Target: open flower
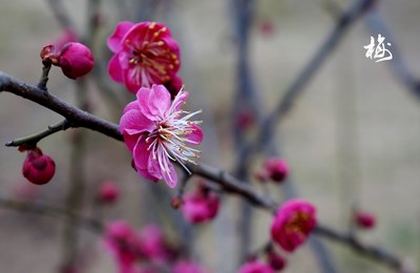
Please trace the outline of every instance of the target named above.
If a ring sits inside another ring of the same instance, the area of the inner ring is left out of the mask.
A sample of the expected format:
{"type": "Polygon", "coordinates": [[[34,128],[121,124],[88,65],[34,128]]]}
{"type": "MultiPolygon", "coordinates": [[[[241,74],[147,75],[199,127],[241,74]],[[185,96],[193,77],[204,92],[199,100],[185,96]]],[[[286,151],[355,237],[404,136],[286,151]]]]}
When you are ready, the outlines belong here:
{"type": "Polygon", "coordinates": [[[180,56],[178,43],[172,37],[169,28],[160,23],[152,22],[142,22],[136,24],[132,22],[125,21],[119,23],[107,41],[108,47],[114,54],[108,64],[108,73],[114,81],[124,84],[128,90],[134,93],[141,87],[150,87],[154,84],[161,84],[170,83],[173,77],[175,77],[180,67],[180,56]]]}
{"type": "Polygon", "coordinates": [[[119,268],[119,272],[124,273],[130,273],[134,272],[134,269],[139,258],[141,258],[140,241],[137,233],[130,225],[123,221],[116,221],[109,224],[106,228],[105,239],[105,243],[108,248],[116,259],[119,268]]]}
{"type": "Polygon", "coordinates": [[[181,208],[184,218],[191,223],[202,223],[210,220],[214,218],[217,214],[219,206],[219,199],[217,195],[207,189],[201,186],[193,192],[187,193],[183,201],[184,201],[181,208]]]}
{"type": "Polygon", "coordinates": [[[139,234],[139,238],[141,243],[141,250],[143,254],[148,260],[153,261],[157,263],[167,261],[170,257],[170,249],[166,239],[164,235],[159,227],[155,225],[147,225],[141,230],[139,234]]]}
{"type": "Polygon", "coordinates": [[[190,113],[182,110],[181,107],[186,101],[188,97],[188,93],[182,90],[178,93],[172,102],[170,92],[162,85],[154,85],[150,88],[141,87],[137,94],[137,99],[126,106],[120,121],[120,130],[123,134],[125,143],[133,155],[134,166],[138,173],[148,179],[155,180],[164,179],[170,188],[174,188],[177,183],[177,175],[172,161],[176,161],[188,170],[184,163],[192,162],[199,157],[199,150],[190,147],[189,144],[197,145],[200,144],[203,138],[203,133],[201,129],[198,125],[199,121],[189,121],[192,117],[201,111],[190,113]]]}
{"type": "Polygon", "coordinates": [[[271,232],[273,240],[279,244],[286,251],[292,252],[299,246],[304,243],[316,225],[316,210],[314,206],[308,202],[300,199],[291,199],[285,203],[277,212],[271,227],[271,232]]]}

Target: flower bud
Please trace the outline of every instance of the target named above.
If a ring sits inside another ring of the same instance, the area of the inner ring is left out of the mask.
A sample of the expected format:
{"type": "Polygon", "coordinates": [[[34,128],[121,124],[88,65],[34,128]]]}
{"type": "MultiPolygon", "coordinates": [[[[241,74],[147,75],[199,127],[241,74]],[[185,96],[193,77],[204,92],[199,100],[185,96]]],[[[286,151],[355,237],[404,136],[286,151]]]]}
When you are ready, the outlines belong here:
{"type": "Polygon", "coordinates": [[[269,264],[274,270],[279,271],[285,268],[287,263],[285,258],[278,254],[273,250],[269,252],[267,258],[269,264]]]}
{"type": "Polygon", "coordinates": [[[265,163],[265,167],[268,173],[270,178],[274,181],[279,182],[283,182],[287,177],[289,172],[289,168],[285,160],[278,158],[269,158],[265,163]]]}
{"type": "Polygon", "coordinates": [[[356,212],[354,216],[355,217],[355,221],[358,227],[364,229],[372,229],[374,228],[376,224],[376,220],[375,215],[366,212],[362,212],[358,211],[360,212],[356,212]]]}
{"type": "Polygon", "coordinates": [[[65,45],[61,50],[58,62],[58,66],[60,66],[64,74],[71,79],[75,79],[83,76],[90,72],[93,68],[94,64],[94,59],[91,50],[83,44],[76,42],[70,42],[65,45]]]}
{"type": "Polygon", "coordinates": [[[97,195],[98,201],[99,201],[105,204],[110,204],[114,203],[118,200],[120,193],[120,191],[118,187],[112,182],[108,181],[101,184],[99,189],[98,196],[97,195]]]}
{"type": "Polygon", "coordinates": [[[48,183],[51,180],[55,173],[55,162],[47,155],[43,155],[42,151],[38,147],[28,151],[28,153],[23,165],[22,172],[24,177],[34,184],[40,185],[48,183]]]}

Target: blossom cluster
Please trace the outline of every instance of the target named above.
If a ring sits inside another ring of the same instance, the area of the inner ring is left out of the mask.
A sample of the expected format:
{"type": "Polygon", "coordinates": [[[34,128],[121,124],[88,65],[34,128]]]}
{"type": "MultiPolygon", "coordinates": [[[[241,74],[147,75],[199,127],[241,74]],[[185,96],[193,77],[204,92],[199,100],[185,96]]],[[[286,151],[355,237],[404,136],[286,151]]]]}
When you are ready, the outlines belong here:
{"type": "Polygon", "coordinates": [[[141,230],[137,231],[127,223],[123,221],[115,221],[107,225],[105,236],[105,245],[114,258],[116,262],[119,273],[156,273],[168,270],[174,273],[205,273],[206,271],[202,266],[197,263],[187,259],[180,257],[178,249],[169,243],[160,229],[154,225],[148,225],[141,230]]]}

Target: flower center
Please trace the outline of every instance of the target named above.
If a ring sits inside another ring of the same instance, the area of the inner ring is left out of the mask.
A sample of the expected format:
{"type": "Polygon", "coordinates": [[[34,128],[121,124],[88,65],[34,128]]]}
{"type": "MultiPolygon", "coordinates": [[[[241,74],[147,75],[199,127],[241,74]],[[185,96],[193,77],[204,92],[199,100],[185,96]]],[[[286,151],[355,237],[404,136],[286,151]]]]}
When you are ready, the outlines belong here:
{"type": "Polygon", "coordinates": [[[137,47],[132,50],[130,60],[129,58],[129,63],[133,65],[138,65],[146,69],[149,73],[158,78],[162,81],[166,81],[170,80],[170,75],[175,68],[179,65],[179,60],[177,55],[173,53],[167,48],[162,40],[157,41],[143,41],[142,45],[137,47]]]}
{"type": "Polygon", "coordinates": [[[289,222],[286,225],[286,231],[289,233],[297,233],[304,234],[304,227],[308,220],[309,220],[309,216],[307,213],[301,212],[295,212],[289,222]]]}

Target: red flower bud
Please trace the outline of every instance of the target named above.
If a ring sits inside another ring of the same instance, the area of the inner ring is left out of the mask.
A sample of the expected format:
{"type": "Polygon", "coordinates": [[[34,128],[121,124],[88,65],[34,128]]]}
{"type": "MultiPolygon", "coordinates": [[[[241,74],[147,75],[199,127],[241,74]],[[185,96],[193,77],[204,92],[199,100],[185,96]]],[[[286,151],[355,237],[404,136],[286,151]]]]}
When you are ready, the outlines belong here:
{"type": "Polygon", "coordinates": [[[265,163],[265,167],[268,173],[270,178],[274,181],[279,182],[283,182],[287,177],[289,172],[289,168],[285,160],[278,158],[269,158],[265,163]]]}
{"type": "Polygon", "coordinates": [[[365,212],[356,212],[354,216],[355,217],[355,221],[358,227],[364,229],[372,229],[374,228],[376,224],[376,220],[375,215],[365,212]]]}
{"type": "Polygon", "coordinates": [[[42,151],[38,148],[34,148],[33,150],[29,150],[26,158],[24,162],[22,170],[23,176],[31,182],[38,185],[46,184],[51,180],[55,173],[55,162],[47,155],[43,155],[42,151]]]}
{"type": "Polygon", "coordinates": [[[270,251],[267,256],[268,262],[271,267],[272,268],[277,271],[279,271],[285,268],[287,264],[287,263],[286,259],[273,251],[270,251]]]}
{"type": "Polygon", "coordinates": [[[83,76],[90,72],[93,68],[94,64],[94,59],[91,50],[83,44],[76,42],[70,42],[65,45],[62,49],[59,56],[58,64],[61,68],[64,74],[71,79],[75,79],[83,76]]]}
{"type": "Polygon", "coordinates": [[[109,181],[107,182],[102,183],[99,189],[98,195],[97,197],[99,201],[103,203],[110,204],[115,202],[119,199],[120,192],[119,188],[112,182],[109,181]]]}

